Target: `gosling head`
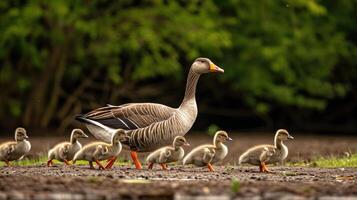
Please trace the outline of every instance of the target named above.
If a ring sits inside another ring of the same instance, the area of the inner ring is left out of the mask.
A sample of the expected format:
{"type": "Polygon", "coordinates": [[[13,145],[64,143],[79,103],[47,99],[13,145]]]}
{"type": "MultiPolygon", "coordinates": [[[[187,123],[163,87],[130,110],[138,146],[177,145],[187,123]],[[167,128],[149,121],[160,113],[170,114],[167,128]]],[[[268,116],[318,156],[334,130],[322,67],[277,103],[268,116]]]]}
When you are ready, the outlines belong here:
{"type": "Polygon", "coordinates": [[[190,145],[183,136],[179,136],[175,137],[175,138],[173,143],[174,147],[189,146],[190,145]]]}
{"type": "Polygon", "coordinates": [[[277,129],[276,135],[277,139],[281,140],[282,141],[291,140],[295,138],[289,134],[287,130],[283,129],[279,129],[278,131],[277,129]]]}
{"type": "Polygon", "coordinates": [[[20,127],[18,127],[15,131],[15,141],[23,141],[29,138],[27,135],[26,130],[24,128],[20,127]]]}
{"type": "Polygon", "coordinates": [[[226,131],[224,131],[220,130],[222,131],[217,131],[215,135],[214,140],[216,142],[221,142],[232,141],[232,138],[229,137],[226,131]]]}
{"type": "Polygon", "coordinates": [[[125,142],[129,140],[129,136],[126,136],[128,135],[124,132],[126,131],[122,129],[118,129],[118,131],[117,129],[112,139],[112,143],[115,144],[119,143],[120,142],[125,142]]]}
{"type": "Polygon", "coordinates": [[[73,129],[71,134],[73,138],[77,139],[80,138],[88,138],[88,136],[80,129],[73,129]]]}
{"type": "Polygon", "coordinates": [[[224,70],[214,64],[210,59],[206,58],[197,58],[192,65],[192,67],[191,67],[193,71],[194,72],[198,74],[210,73],[215,72],[224,73],[224,70]]]}

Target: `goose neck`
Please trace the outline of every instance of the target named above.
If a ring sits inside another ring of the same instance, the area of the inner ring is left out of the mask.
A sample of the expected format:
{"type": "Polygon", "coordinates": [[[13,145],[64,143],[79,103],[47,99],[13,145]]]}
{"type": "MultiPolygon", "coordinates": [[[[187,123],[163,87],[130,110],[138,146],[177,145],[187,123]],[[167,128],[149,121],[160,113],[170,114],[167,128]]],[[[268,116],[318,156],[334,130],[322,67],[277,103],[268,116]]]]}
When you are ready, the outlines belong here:
{"type": "Polygon", "coordinates": [[[192,99],[195,103],[195,96],[197,83],[200,77],[200,74],[195,73],[191,68],[188,74],[186,86],[184,98],[180,107],[185,105],[186,103],[192,101],[192,99]]]}

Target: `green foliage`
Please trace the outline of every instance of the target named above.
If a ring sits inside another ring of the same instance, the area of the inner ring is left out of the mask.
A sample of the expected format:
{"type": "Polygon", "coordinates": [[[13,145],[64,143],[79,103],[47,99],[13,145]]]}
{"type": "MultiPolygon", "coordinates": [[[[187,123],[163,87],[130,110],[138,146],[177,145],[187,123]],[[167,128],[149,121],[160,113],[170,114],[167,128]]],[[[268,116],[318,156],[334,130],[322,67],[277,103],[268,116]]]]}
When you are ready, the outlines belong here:
{"type": "Polygon", "coordinates": [[[309,166],[314,167],[333,168],[353,167],[357,167],[357,154],[351,154],[351,155],[343,157],[338,157],[334,156],[328,157],[319,157],[315,159],[308,163],[293,163],[289,165],[296,166],[309,166]]]}
{"type": "Polygon", "coordinates": [[[107,103],[121,103],[164,96],[166,91],[181,86],[182,82],[176,81],[182,78],[192,60],[200,56],[210,57],[226,70],[221,81],[226,84],[227,90],[214,91],[216,84],[210,84],[202,86],[208,88],[216,98],[237,93],[244,105],[258,114],[269,114],[276,106],[293,107],[316,110],[324,110],[329,102],[351,94],[357,77],[356,64],[357,49],[355,36],[356,30],[355,22],[357,3],[351,0],[331,1],[302,0],[266,1],[208,0],[204,1],[98,1],[45,1],[41,0],[27,1],[14,0],[0,2],[0,85],[2,90],[0,102],[0,119],[13,119],[17,122],[22,122],[25,126],[46,127],[53,122],[59,122],[61,127],[67,126],[72,116],[82,111],[107,103]],[[153,90],[149,83],[153,82],[165,78],[160,86],[153,90]]]}
{"type": "Polygon", "coordinates": [[[213,136],[214,136],[217,131],[219,130],[219,126],[216,125],[216,124],[213,124],[209,125],[209,126],[207,130],[208,134],[208,135],[213,136]]]}
{"type": "Polygon", "coordinates": [[[236,193],[239,192],[240,188],[240,182],[234,177],[231,181],[231,188],[232,192],[236,193]]]}
{"type": "Polygon", "coordinates": [[[223,4],[226,12],[234,13],[235,23],[226,25],[231,29],[233,36],[233,50],[229,49],[225,57],[226,63],[225,68],[227,72],[223,79],[233,81],[235,88],[245,94],[244,97],[247,103],[253,107],[259,112],[265,113],[269,110],[273,102],[283,105],[317,109],[321,110],[325,108],[329,99],[337,98],[345,95],[349,86],[336,80],[335,74],[337,66],[341,59],[347,59],[352,61],[353,58],[348,51],[350,45],[343,32],[337,30],[336,20],[340,16],[335,16],[326,8],[330,4],[324,5],[316,1],[306,0],[290,0],[286,1],[263,1],[258,3],[254,1],[230,1],[223,4]]]}

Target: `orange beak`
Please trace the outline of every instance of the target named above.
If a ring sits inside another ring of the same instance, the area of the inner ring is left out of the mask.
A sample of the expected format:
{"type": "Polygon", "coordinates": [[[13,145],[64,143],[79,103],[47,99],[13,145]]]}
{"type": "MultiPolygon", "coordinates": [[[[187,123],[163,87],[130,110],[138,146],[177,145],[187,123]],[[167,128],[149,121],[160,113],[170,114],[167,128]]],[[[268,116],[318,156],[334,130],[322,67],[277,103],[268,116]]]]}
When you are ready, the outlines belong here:
{"type": "Polygon", "coordinates": [[[211,61],[210,66],[210,72],[215,72],[224,73],[224,70],[221,68],[217,66],[213,63],[211,61]]]}

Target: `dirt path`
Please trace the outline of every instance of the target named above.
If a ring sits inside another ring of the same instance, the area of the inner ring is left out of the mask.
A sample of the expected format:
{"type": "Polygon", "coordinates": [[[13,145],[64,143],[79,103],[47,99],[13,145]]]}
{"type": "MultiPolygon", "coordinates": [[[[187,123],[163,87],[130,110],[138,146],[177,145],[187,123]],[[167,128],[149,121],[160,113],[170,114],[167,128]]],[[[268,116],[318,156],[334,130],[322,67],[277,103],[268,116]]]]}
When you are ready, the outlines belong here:
{"type": "Polygon", "coordinates": [[[49,168],[43,165],[31,167],[17,167],[1,168],[0,175],[0,199],[101,199],[175,199],[195,199],[212,197],[214,199],[236,199],[253,198],[258,199],[303,198],[314,198],[325,199],[329,197],[335,197],[357,199],[357,169],[353,168],[339,169],[327,169],[292,167],[272,167],[271,169],[278,173],[272,174],[262,174],[257,172],[257,168],[249,167],[224,167],[216,166],[216,171],[211,173],[204,169],[175,166],[168,171],[163,171],[157,168],[151,171],[143,170],[136,170],[131,167],[116,167],[109,171],[90,170],[85,166],[66,167],[58,166],[49,168]]]}

